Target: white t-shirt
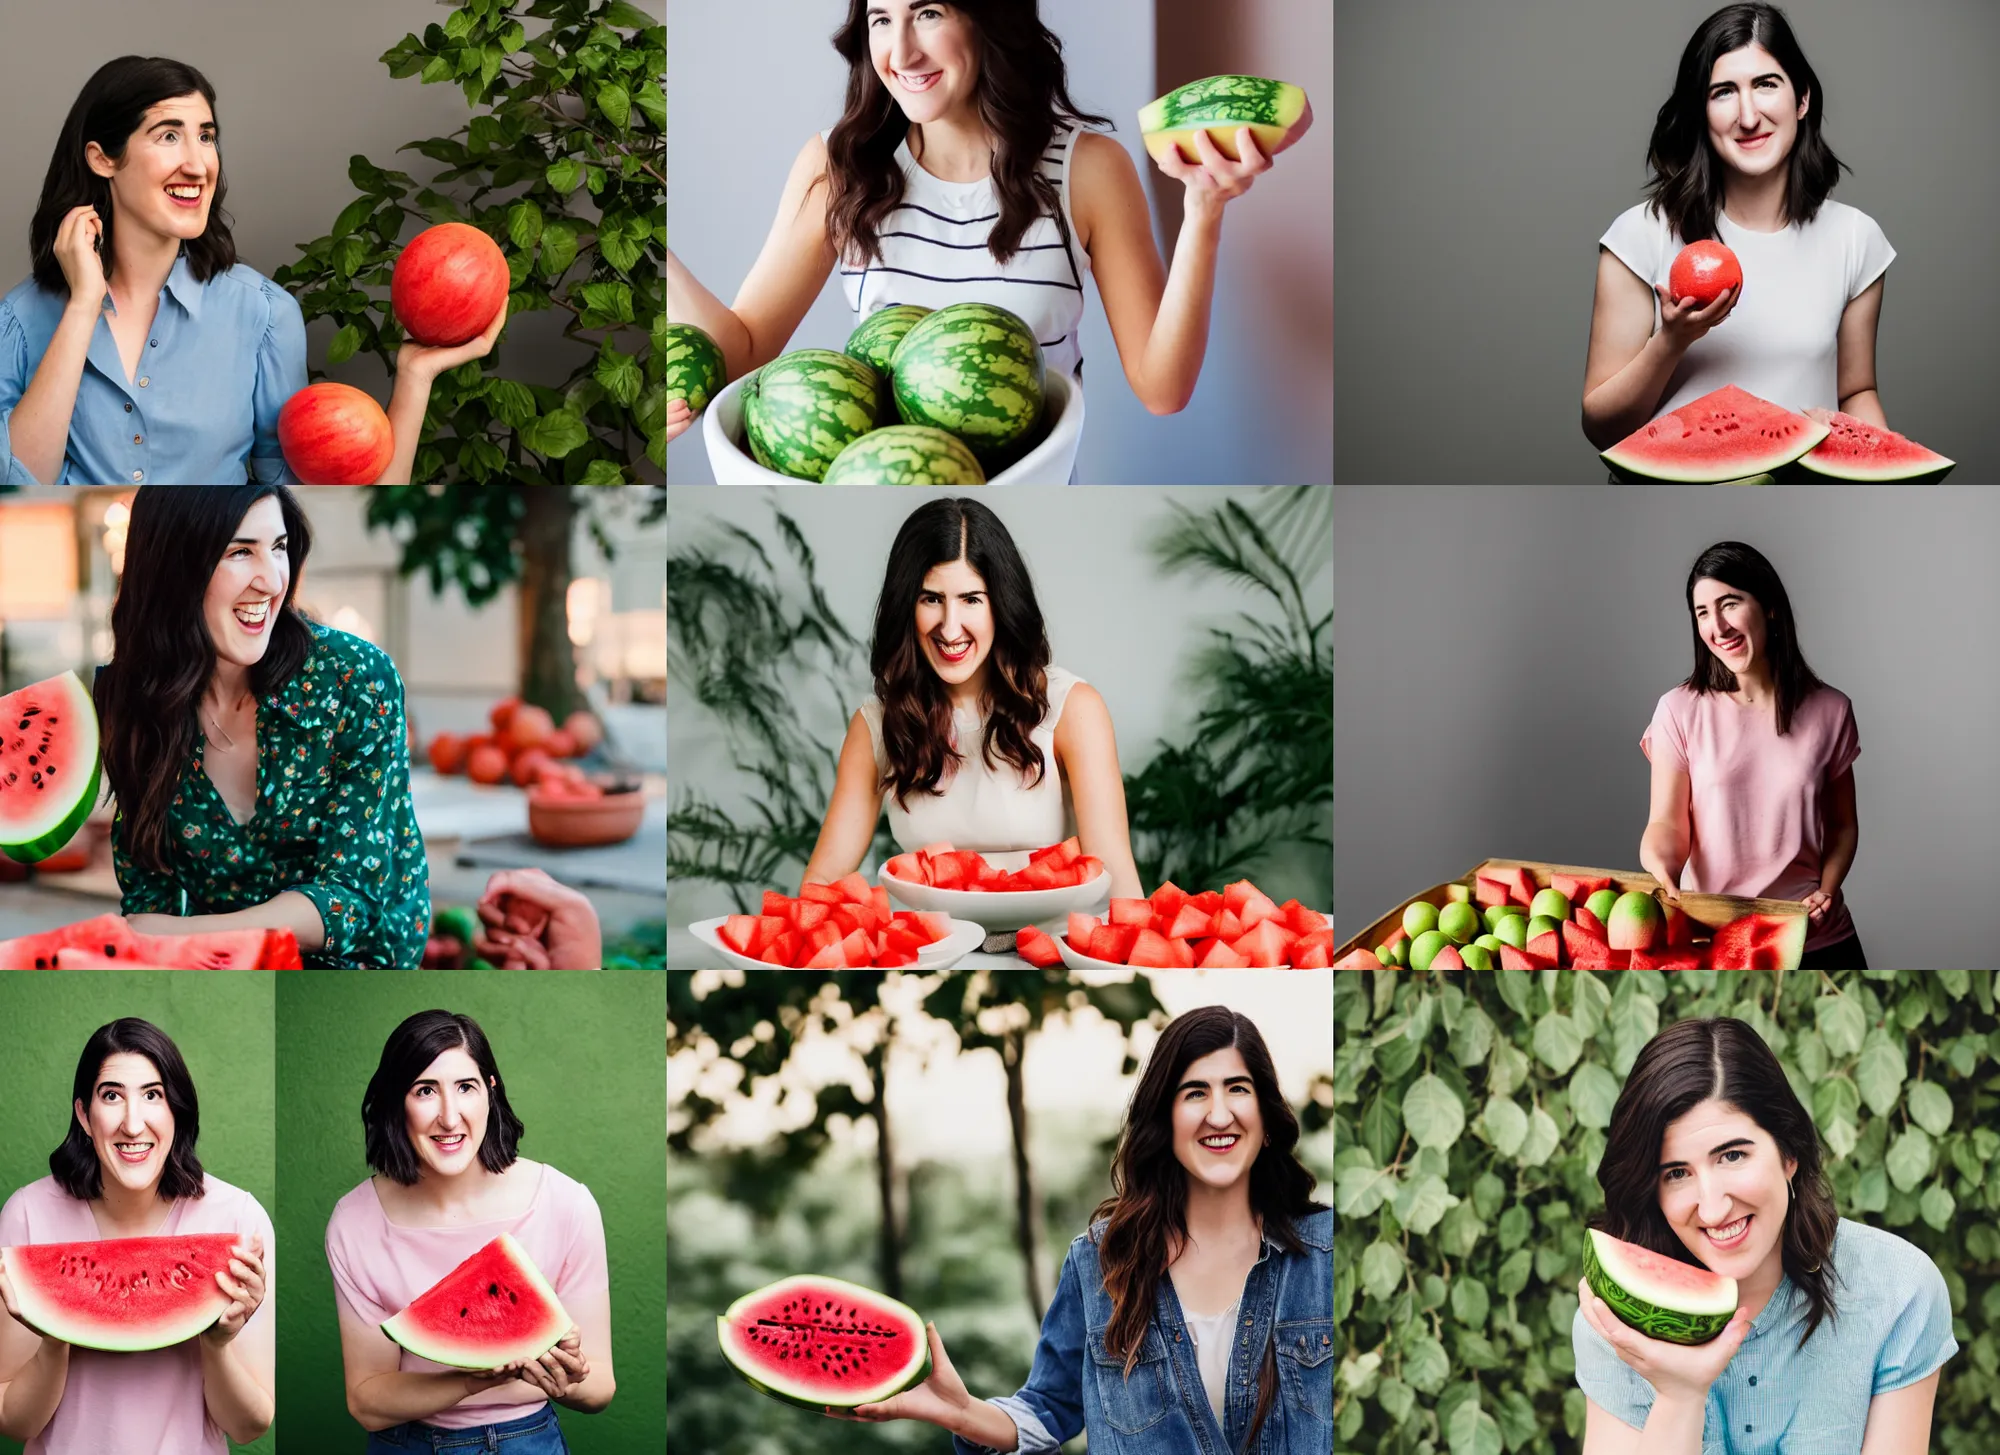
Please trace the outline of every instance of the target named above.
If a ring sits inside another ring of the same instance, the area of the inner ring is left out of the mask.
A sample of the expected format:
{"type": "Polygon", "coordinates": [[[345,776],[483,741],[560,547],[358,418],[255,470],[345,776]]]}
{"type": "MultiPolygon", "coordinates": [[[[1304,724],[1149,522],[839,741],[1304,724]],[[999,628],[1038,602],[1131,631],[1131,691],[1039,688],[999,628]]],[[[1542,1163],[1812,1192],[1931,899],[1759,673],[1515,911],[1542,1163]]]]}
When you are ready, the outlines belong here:
{"type": "MultiPolygon", "coordinates": [[[[1776,234],[1751,231],[1718,214],[1718,239],[1738,257],[1745,278],[1741,298],[1727,318],[1688,349],[1670,379],[1654,418],[1730,384],[1794,412],[1815,406],[1838,410],[1837,338],[1844,307],[1884,273],[1896,255],[1876,221],[1853,207],[1827,199],[1810,225],[1792,224],[1776,234]]],[[[1684,245],[1665,219],[1641,203],[1620,214],[1599,242],[1646,283],[1667,284],[1672,263],[1684,245]]],[[[1657,294],[1654,301],[1655,328],[1660,317],[1657,294]]]]}
{"type": "Polygon", "coordinates": [[[1204,1391],[1219,1424],[1225,1424],[1224,1407],[1233,1333],[1241,1298],[1228,1309],[1213,1315],[1195,1314],[1183,1308],[1183,1317],[1195,1345],[1198,1368],[1204,1391]]]}

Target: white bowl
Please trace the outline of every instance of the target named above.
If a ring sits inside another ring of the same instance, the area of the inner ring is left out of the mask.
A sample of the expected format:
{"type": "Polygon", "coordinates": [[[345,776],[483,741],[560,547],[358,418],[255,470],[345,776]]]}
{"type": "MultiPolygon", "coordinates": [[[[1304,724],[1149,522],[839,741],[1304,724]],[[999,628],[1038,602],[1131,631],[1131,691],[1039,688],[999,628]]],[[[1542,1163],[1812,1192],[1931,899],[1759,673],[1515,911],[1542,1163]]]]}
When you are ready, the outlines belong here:
{"type": "MultiPolygon", "coordinates": [[[[986,483],[993,485],[1063,485],[1069,483],[1079,446],[1085,411],[1082,387],[1067,376],[1051,370],[1045,377],[1046,407],[1052,423],[1048,435],[1031,453],[986,483]]],[[[747,374],[729,384],[711,400],[701,419],[710,467],[718,485],[795,485],[808,483],[765,468],[749,453],[742,420],[742,388],[754,374],[747,374]]]]}
{"type": "Polygon", "coordinates": [[[886,866],[878,873],[878,883],[887,890],[892,900],[911,910],[943,912],[957,919],[975,922],[991,933],[1064,918],[1071,912],[1088,912],[1094,903],[1108,908],[1110,881],[1108,870],[1080,885],[1034,891],[994,892],[943,889],[910,882],[889,873],[886,866]]]}
{"type": "MultiPolygon", "coordinates": [[[[916,965],[904,968],[921,971],[948,970],[983,943],[986,932],[976,923],[953,918],[951,934],[919,951],[916,965]]],[[[729,966],[749,970],[780,971],[781,967],[745,956],[733,950],[721,941],[718,932],[729,916],[724,916],[691,923],[688,928],[699,940],[722,956],[729,966]]]]}
{"type": "MultiPolygon", "coordinates": [[[[1077,952],[1067,943],[1065,926],[1065,934],[1050,933],[1065,966],[1072,969],[1097,970],[1145,969],[1150,967],[1136,967],[1116,962],[1106,962],[1077,952]]],[[[1331,925],[1331,914],[1326,916],[1331,925]]],[[[1288,967],[1263,967],[1284,969],[1288,967]]]]}

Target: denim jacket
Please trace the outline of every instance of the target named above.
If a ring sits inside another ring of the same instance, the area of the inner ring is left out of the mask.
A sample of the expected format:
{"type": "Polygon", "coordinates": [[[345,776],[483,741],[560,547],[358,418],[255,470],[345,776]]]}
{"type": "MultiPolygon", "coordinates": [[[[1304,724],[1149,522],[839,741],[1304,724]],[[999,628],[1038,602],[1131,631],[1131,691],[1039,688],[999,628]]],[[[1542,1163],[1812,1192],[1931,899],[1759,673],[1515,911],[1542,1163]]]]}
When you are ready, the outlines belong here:
{"type": "MultiPolygon", "coordinates": [[[[1016,1394],[989,1401],[1010,1415],[1018,1430],[1020,1455],[1054,1452],[1080,1430],[1087,1430],[1091,1455],[1325,1455],[1332,1447],[1332,1213],[1325,1209],[1294,1222],[1304,1254],[1287,1254],[1267,1236],[1242,1292],[1240,1336],[1231,1352],[1223,1424],[1219,1427],[1200,1379],[1195,1350],[1170,1277],[1158,1280],[1155,1308],[1128,1382],[1122,1361],[1104,1348],[1113,1306],[1104,1286],[1096,1245],[1107,1223],[1099,1221],[1070,1245],[1053,1302],[1047,1311],[1027,1384],[1016,1394]],[[1244,1444],[1255,1409],[1264,1349],[1275,1341],[1278,1390],[1254,1446],[1244,1444]]],[[[992,1448],[954,1437],[955,1455],[992,1455],[992,1448]]]]}

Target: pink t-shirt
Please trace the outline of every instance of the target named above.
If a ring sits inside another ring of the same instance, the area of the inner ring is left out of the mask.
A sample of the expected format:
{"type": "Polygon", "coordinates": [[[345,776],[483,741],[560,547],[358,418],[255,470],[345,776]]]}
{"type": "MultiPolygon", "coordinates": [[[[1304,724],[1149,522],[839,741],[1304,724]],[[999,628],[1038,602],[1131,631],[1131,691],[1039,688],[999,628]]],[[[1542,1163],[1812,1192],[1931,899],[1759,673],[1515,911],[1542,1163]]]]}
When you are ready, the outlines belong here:
{"type": "MultiPolygon", "coordinates": [[[[226,1434],[208,1416],[204,1401],[199,1346],[193,1338],[165,1349],[139,1353],[110,1353],[72,1347],[62,1398],[50,1422],[26,1446],[27,1455],[103,1455],[107,1452],[154,1452],[158,1455],[228,1455],[226,1434]]],[[[229,1233],[263,1238],[266,1295],[238,1339],[272,1320],[275,1284],[275,1238],[269,1215],[249,1193],[205,1173],[203,1198],[175,1200],[158,1235],[229,1233]]],[[[45,1177],[14,1192],[0,1209],[0,1247],[100,1239],[101,1235],[89,1204],[70,1196],[53,1177],[45,1177]]]]}
{"type": "MultiPolygon", "coordinates": [[[[1831,784],[1851,767],[1861,751],[1850,699],[1835,688],[1821,686],[1796,708],[1786,736],[1777,734],[1775,710],[1748,710],[1724,693],[1699,694],[1681,683],[1662,696],[1640,744],[1650,761],[1666,761],[1688,773],[1690,787],[1691,850],[1678,887],[1694,892],[1801,900],[1819,887],[1826,840],[1824,814],[1831,784]]],[[[1814,950],[1838,943],[1855,933],[1843,896],[1817,926],[1809,927],[1806,949],[1814,950]]]]}
{"type": "MultiPolygon", "coordinates": [[[[516,1217],[444,1227],[406,1227],[388,1221],[371,1178],[340,1199],[327,1226],[326,1251],[341,1309],[372,1326],[385,1322],[469,1256],[503,1233],[512,1235],[574,1315],[575,1303],[608,1289],[608,1261],[600,1210],[587,1187],[545,1163],[530,1207],[516,1217]]],[[[516,1381],[425,1418],[424,1423],[454,1430],[501,1423],[535,1414],[549,1402],[532,1385],[516,1381]],[[519,1390],[520,1398],[494,1403],[495,1396],[519,1390]]],[[[398,1369],[410,1373],[456,1371],[401,1350],[398,1369]]]]}

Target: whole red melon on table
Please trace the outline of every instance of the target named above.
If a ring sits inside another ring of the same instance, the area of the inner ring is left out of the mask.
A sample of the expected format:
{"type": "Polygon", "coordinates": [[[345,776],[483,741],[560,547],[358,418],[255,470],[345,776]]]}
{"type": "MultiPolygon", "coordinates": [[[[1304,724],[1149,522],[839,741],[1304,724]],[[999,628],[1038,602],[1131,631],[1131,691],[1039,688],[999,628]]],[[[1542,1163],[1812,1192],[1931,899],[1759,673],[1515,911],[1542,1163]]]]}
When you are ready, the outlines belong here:
{"type": "Polygon", "coordinates": [[[287,464],[302,483],[312,485],[366,485],[375,483],[387,468],[394,454],[393,431],[384,409],[364,391],[342,383],[321,380],[294,393],[281,408],[278,424],[279,441],[287,464]]]}
{"type": "Polygon", "coordinates": [[[1693,298],[1699,308],[1706,308],[1730,288],[1741,289],[1743,276],[1739,260],[1729,248],[1715,240],[1701,240],[1684,247],[1670,267],[1668,292],[1674,301],[1693,298]]]}
{"type": "Polygon", "coordinates": [[[75,1347],[122,1353],[161,1349],[190,1339],[212,1326],[233,1301],[215,1280],[218,1272],[227,1272],[237,1234],[195,1234],[20,1245],[0,1252],[23,1322],[45,1335],[75,1347]]]}
{"type": "Polygon", "coordinates": [[[394,265],[391,288],[392,309],[411,339],[430,346],[457,346],[483,334],[507,299],[510,281],[507,260],[498,245],[483,231],[466,223],[448,222],[424,229],[405,246],[394,265]]]}
{"type": "Polygon", "coordinates": [[[419,1358],[457,1369],[484,1370],[539,1358],[561,1340],[574,1325],[553,1288],[514,1238],[503,1233],[473,1254],[380,1326],[393,1341],[419,1358]]]}

